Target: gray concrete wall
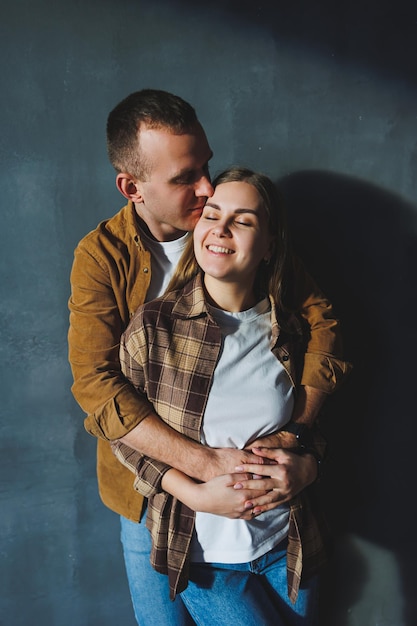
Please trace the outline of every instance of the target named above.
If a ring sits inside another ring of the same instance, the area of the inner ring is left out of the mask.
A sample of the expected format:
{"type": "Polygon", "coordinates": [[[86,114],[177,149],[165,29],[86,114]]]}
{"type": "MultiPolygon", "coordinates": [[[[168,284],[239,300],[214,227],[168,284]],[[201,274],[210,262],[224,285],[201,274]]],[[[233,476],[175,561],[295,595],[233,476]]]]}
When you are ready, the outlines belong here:
{"type": "Polygon", "coordinates": [[[213,172],[232,163],[245,163],[283,181],[296,247],[332,300],[343,323],[347,355],[356,367],[346,387],[329,401],[324,426],[331,448],[330,466],[323,482],[323,500],[334,532],[335,554],[324,578],[321,626],[413,626],[417,621],[414,581],[416,509],[413,503],[415,443],[414,361],[416,352],[417,112],[417,17],[414,3],[380,1],[268,3],[227,0],[213,2],[106,0],[15,0],[1,8],[0,139],[2,215],[0,277],[0,413],[0,622],[2,626],[106,626],[134,624],[118,538],[118,519],[98,501],[95,473],[95,442],[83,430],[83,415],[72,398],[66,343],[69,276],[74,246],[85,233],[123,206],[105,150],[105,120],[110,109],[128,93],[144,87],[162,88],[178,93],[195,105],[215,153],[213,172]]]}

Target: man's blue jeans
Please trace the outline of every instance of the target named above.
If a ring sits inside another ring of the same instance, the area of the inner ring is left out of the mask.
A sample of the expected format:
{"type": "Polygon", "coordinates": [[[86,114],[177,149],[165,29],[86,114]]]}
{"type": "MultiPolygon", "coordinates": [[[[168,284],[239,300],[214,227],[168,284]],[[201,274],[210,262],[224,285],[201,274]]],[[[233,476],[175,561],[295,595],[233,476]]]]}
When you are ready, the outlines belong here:
{"type": "Polygon", "coordinates": [[[143,518],[140,525],[121,516],[121,539],[123,547],[125,563],[131,596],[136,620],[140,626],[195,626],[182,601],[179,595],[173,603],[170,599],[169,594],[168,577],[155,571],[150,564],[151,538],[143,518]]]}
{"type": "Polygon", "coordinates": [[[316,576],[308,580],[301,586],[296,604],[292,604],[287,593],[286,556],[287,541],[284,541],[265,555],[251,562],[239,564],[191,563],[190,577],[187,589],[181,593],[184,603],[198,626],[211,626],[215,625],[230,626],[315,626],[317,622],[318,600],[318,580],[316,576]]]}

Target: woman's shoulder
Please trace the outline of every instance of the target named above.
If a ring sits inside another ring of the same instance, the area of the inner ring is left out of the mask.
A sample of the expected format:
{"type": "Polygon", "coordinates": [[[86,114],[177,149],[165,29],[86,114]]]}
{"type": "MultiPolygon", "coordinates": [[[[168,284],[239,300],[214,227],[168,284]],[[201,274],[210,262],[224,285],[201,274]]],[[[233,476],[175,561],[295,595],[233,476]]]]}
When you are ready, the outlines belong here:
{"type": "Polygon", "coordinates": [[[205,309],[205,300],[200,277],[195,277],[191,281],[181,288],[168,292],[159,297],[145,303],[139,306],[131,320],[129,326],[139,327],[148,326],[165,326],[164,320],[171,320],[178,317],[185,318],[196,316],[196,306],[199,312],[205,309]]]}
{"type": "Polygon", "coordinates": [[[144,321],[147,320],[151,320],[161,315],[170,315],[175,304],[181,296],[182,289],[166,293],[159,297],[144,303],[138,307],[134,315],[134,318],[139,318],[144,321]]]}

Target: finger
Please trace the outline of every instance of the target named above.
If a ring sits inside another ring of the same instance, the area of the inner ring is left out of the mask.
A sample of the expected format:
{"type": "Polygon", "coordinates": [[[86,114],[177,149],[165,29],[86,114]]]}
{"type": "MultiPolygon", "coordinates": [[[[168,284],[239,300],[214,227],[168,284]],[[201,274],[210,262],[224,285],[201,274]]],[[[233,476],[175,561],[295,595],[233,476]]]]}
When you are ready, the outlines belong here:
{"type": "Polygon", "coordinates": [[[266,459],[273,460],[275,461],[282,456],[282,448],[275,448],[260,446],[261,447],[253,446],[252,445],[251,450],[254,455],[262,457],[266,459]]]}
{"type": "Polygon", "coordinates": [[[240,519],[252,520],[262,513],[274,509],[283,504],[289,501],[290,498],[284,494],[274,491],[258,498],[254,498],[244,504],[249,508],[240,515],[240,519]]]}
{"type": "Polygon", "coordinates": [[[239,466],[235,467],[235,471],[239,473],[242,472],[246,472],[254,475],[261,476],[269,476],[271,472],[271,465],[266,465],[246,464],[246,463],[239,466]]]}
{"type": "Polygon", "coordinates": [[[253,520],[256,516],[257,514],[252,512],[252,510],[246,512],[241,514],[238,519],[241,519],[247,521],[253,520]]]}
{"type": "Polygon", "coordinates": [[[283,498],[283,499],[276,502],[271,503],[257,506],[252,509],[252,515],[251,517],[252,519],[257,516],[267,511],[273,510],[285,503],[290,499],[287,498],[283,498]]]}
{"type": "MultiPolygon", "coordinates": [[[[232,483],[236,482],[237,481],[241,482],[244,481],[251,480],[254,478],[254,474],[255,473],[244,470],[242,472],[238,471],[235,473],[230,474],[230,479],[232,483]]],[[[260,466],[256,466],[254,467],[258,467],[260,466]]]]}
{"type": "Polygon", "coordinates": [[[261,493],[273,490],[276,486],[276,481],[268,478],[263,478],[259,479],[240,481],[236,482],[233,486],[234,489],[241,489],[251,491],[251,497],[256,497],[255,493],[257,492],[261,493]]]}
{"type": "Polygon", "coordinates": [[[242,450],[241,461],[242,464],[246,464],[249,463],[254,464],[261,465],[267,460],[260,454],[256,454],[250,450],[242,450]]]}
{"type": "Polygon", "coordinates": [[[267,496],[271,490],[254,490],[246,489],[241,492],[242,499],[244,499],[244,505],[245,509],[250,508],[250,504],[255,500],[267,496]]]}
{"type": "Polygon", "coordinates": [[[250,501],[254,508],[262,507],[266,505],[271,505],[274,507],[278,505],[283,503],[287,498],[286,494],[278,490],[272,490],[268,492],[261,495],[257,497],[251,498],[250,501]]]}

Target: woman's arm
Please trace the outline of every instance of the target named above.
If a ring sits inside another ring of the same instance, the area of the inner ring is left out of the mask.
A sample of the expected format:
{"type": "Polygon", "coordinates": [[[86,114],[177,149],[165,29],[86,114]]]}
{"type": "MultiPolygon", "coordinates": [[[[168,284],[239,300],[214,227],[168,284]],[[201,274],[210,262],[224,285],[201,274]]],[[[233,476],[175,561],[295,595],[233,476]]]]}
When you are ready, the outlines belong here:
{"type": "Polygon", "coordinates": [[[248,520],[253,518],[251,497],[265,496],[267,492],[263,489],[257,489],[255,484],[251,489],[235,489],[234,486],[238,480],[248,480],[252,477],[248,474],[228,474],[216,477],[205,483],[199,483],[176,469],[170,469],[162,478],[162,488],[196,512],[204,512],[235,519],[244,519],[248,520]]]}

